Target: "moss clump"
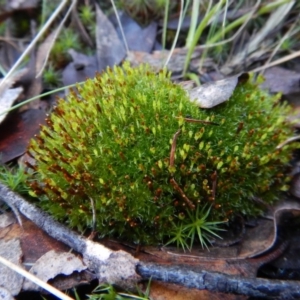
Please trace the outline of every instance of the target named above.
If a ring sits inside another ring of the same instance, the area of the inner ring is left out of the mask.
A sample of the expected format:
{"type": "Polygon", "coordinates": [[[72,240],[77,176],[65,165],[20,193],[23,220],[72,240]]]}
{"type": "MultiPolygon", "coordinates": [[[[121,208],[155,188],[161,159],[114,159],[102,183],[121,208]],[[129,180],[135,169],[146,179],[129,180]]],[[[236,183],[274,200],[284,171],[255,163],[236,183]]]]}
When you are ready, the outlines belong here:
{"type": "Polygon", "coordinates": [[[30,142],[29,153],[36,159],[35,174],[30,183],[30,187],[39,198],[41,207],[61,220],[67,220],[70,226],[82,228],[92,225],[93,205],[96,213],[97,229],[103,235],[120,237],[136,243],[155,243],[168,240],[189,239],[193,243],[195,235],[189,235],[190,231],[198,232],[191,226],[201,219],[202,223],[194,226],[204,229],[205,225],[212,229],[215,221],[222,221],[237,213],[253,216],[261,214],[263,208],[253,198],[260,197],[267,203],[273,203],[277,198],[278,192],[285,189],[287,179],[284,175],[284,169],[290,158],[289,146],[277,151],[275,147],[293,133],[284,118],[290,109],[277,103],[278,97],[271,97],[249,81],[239,84],[230,100],[210,110],[200,109],[191,103],[184,89],[170,81],[168,72],[162,71],[156,76],[146,64],[132,69],[127,63],[123,67],[115,67],[78,87],[79,93],[71,92],[66,101],[61,99],[38,136],[30,142]],[[188,119],[210,121],[219,125],[192,122],[188,119]]]}

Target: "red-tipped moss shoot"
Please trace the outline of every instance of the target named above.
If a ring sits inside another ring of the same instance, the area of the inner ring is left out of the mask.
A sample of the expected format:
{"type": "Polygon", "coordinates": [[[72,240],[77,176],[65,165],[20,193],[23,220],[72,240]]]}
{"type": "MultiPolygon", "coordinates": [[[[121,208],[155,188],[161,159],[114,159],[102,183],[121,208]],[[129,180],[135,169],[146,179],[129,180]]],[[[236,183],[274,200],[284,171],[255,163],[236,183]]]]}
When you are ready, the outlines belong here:
{"type": "Polygon", "coordinates": [[[171,241],[183,247],[190,247],[197,241],[205,246],[212,235],[216,234],[220,222],[227,220],[236,214],[256,216],[263,212],[264,207],[253,199],[260,197],[266,204],[272,204],[278,197],[280,191],[286,190],[289,177],[284,175],[292,153],[290,145],[276,150],[276,146],[292,135],[292,130],[285,120],[289,110],[288,106],[278,104],[278,96],[271,96],[258,88],[258,84],[251,81],[240,83],[229,100],[211,109],[200,109],[192,103],[182,87],[171,82],[169,73],[165,70],[156,75],[147,64],[132,69],[127,62],[121,67],[115,67],[89,80],[68,95],[66,100],[60,99],[38,136],[31,141],[28,151],[36,160],[35,172],[29,183],[33,194],[38,196],[41,207],[60,220],[68,221],[69,226],[81,229],[92,226],[93,215],[96,216],[96,229],[102,236],[111,236],[141,244],[154,244],[171,241]]]}

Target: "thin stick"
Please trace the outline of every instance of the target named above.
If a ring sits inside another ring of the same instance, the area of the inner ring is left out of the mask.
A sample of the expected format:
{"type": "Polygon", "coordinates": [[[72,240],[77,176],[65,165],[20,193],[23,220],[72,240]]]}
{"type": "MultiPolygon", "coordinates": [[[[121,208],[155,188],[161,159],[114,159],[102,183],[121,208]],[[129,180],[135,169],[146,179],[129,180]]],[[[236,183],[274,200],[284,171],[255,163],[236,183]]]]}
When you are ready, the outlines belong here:
{"type": "Polygon", "coordinates": [[[94,201],[91,197],[90,198],[89,196],[92,210],[92,231],[95,231],[96,227],[96,211],[94,201]]]}
{"type": "MultiPolygon", "coordinates": [[[[194,123],[200,123],[214,125],[220,126],[219,125],[218,123],[213,123],[215,122],[201,120],[190,118],[185,118],[183,119],[187,122],[194,123]]],[[[179,119],[181,118],[177,117],[175,118],[179,119]]]]}
{"type": "Polygon", "coordinates": [[[1,263],[7,267],[18,273],[39,286],[46,290],[60,299],[65,300],[73,300],[73,298],[71,298],[52,286],[30,273],[23,269],[17,265],[7,260],[1,256],[0,257],[0,263],[1,263]]]}
{"type": "Polygon", "coordinates": [[[181,132],[181,130],[179,130],[174,134],[171,148],[170,157],[170,166],[173,167],[174,165],[174,161],[176,146],[176,141],[178,137],[178,136],[181,132]]]}
{"type": "Polygon", "coordinates": [[[65,91],[63,90],[70,88],[78,86],[76,85],[81,85],[86,81],[81,81],[83,82],[80,82],[72,84],[58,88],[54,90],[37,95],[17,104],[6,110],[0,113],[0,116],[16,109],[39,98],[41,98],[55,93],[61,91],[65,91]]]}
{"type": "MultiPolygon", "coordinates": [[[[181,195],[183,199],[191,209],[195,209],[195,205],[191,202],[177,183],[174,178],[171,178],[170,181],[171,184],[176,191],[181,195]]],[[[173,139],[170,154],[170,167],[173,167],[174,165],[175,156],[176,146],[176,142],[178,137],[181,132],[181,130],[179,130],[174,134],[173,139]]]]}
{"type": "Polygon", "coordinates": [[[181,0],[181,6],[180,13],[179,17],[178,26],[175,37],[173,42],[172,47],[170,51],[167,59],[164,65],[165,66],[167,66],[170,60],[175,48],[177,40],[178,40],[179,35],[183,19],[183,14],[184,0],[181,0]]]}
{"type": "Polygon", "coordinates": [[[116,15],[117,21],[120,28],[121,33],[122,37],[126,50],[127,54],[129,53],[129,49],[128,45],[123,29],[123,27],[120,20],[119,15],[113,0],[111,0],[111,1],[115,15],[116,15]]]}
{"type": "Polygon", "coordinates": [[[53,38],[50,44],[47,52],[45,56],[44,62],[41,68],[38,72],[36,76],[36,78],[37,78],[42,75],[42,73],[45,68],[49,58],[50,53],[52,49],[52,47],[58,36],[63,26],[70,14],[74,7],[75,7],[76,1],[72,1],[72,3],[67,12],[64,16],[63,20],[62,20],[57,28],[53,38]]]}
{"type": "Polygon", "coordinates": [[[55,239],[64,243],[76,251],[82,254],[85,263],[91,271],[95,273],[100,282],[106,281],[123,287],[134,286],[139,278],[136,274],[135,269],[137,262],[137,260],[129,254],[121,250],[114,252],[101,244],[96,243],[81,236],[58,222],[41,210],[30,203],[1,183],[0,184],[0,200],[5,199],[5,202],[10,206],[14,206],[25,216],[36,224],[39,228],[43,230],[49,235],[55,239]]]}
{"type": "Polygon", "coordinates": [[[179,266],[165,266],[154,264],[141,262],[137,268],[138,273],[144,278],[183,285],[189,288],[195,288],[201,290],[205,290],[224,293],[250,296],[255,298],[268,299],[299,299],[300,296],[299,281],[287,280],[270,280],[262,278],[246,278],[245,276],[227,275],[220,273],[207,271],[203,270],[195,271],[188,268],[183,268],[179,266]]]}
{"type": "Polygon", "coordinates": [[[282,148],[286,145],[293,142],[300,140],[300,135],[299,135],[289,138],[283,142],[279,144],[276,148],[277,150],[282,148]]]}
{"type": "Polygon", "coordinates": [[[285,62],[293,59],[300,56],[300,50],[291,54],[279,59],[269,63],[263,66],[250,70],[249,72],[258,72],[265,69],[281,64],[285,62]]]}
{"type": "Polygon", "coordinates": [[[185,194],[182,189],[181,189],[173,177],[172,179],[171,177],[170,181],[175,190],[179,193],[180,193],[181,196],[186,203],[191,209],[195,209],[195,206],[189,199],[185,194]]]}
{"type": "Polygon", "coordinates": [[[213,174],[213,178],[212,189],[212,195],[215,202],[216,197],[216,193],[217,181],[217,172],[216,170],[213,174]]]}

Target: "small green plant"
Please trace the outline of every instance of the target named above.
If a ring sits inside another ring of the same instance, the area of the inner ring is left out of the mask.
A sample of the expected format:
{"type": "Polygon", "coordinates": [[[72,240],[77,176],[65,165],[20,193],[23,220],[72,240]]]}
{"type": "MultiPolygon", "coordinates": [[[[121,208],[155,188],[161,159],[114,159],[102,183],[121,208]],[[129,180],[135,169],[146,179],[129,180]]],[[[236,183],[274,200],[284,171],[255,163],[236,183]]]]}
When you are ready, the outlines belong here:
{"type": "Polygon", "coordinates": [[[151,281],[148,282],[147,288],[145,292],[142,292],[138,287],[138,293],[137,295],[130,293],[118,292],[113,286],[108,284],[100,285],[92,292],[92,295],[88,295],[88,299],[93,300],[126,300],[131,299],[142,300],[146,300],[150,299],[149,297],[150,291],[150,287],[151,281]]]}
{"type": "Polygon", "coordinates": [[[82,22],[84,26],[85,26],[93,40],[95,40],[96,32],[96,18],[95,13],[91,6],[89,5],[84,5],[80,7],[79,11],[79,15],[82,22]]]}
{"type": "Polygon", "coordinates": [[[55,69],[59,69],[62,65],[65,65],[67,61],[68,63],[69,57],[68,51],[71,49],[78,50],[82,50],[82,46],[80,42],[79,35],[71,28],[64,28],[61,32],[53,46],[52,50],[51,48],[50,60],[55,69]]]}
{"type": "Polygon", "coordinates": [[[88,27],[90,26],[94,26],[95,24],[95,13],[90,5],[84,5],[79,8],[79,15],[81,20],[84,25],[88,27]]]}
{"type": "Polygon", "coordinates": [[[58,87],[61,82],[61,74],[57,71],[55,70],[54,66],[50,63],[44,71],[43,74],[43,79],[45,84],[48,88],[53,87],[58,87]]]}
{"type": "Polygon", "coordinates": [[[26,173],[25,175],[24,169],[20,167],[16,167],[10,168],[6,166],[1,166],[0,164],[0,182],[1,182],[7,186],[12,190],[20,194],[28,194],[29,189],[26,183],[27,177],[26,173]]]}
{"type": "MultiPolygon", "coordinates": [[[[191,213],[189,210],[187,211],[188,217],[183,219],[187,222],[181,225],[180,228],[177,228],[176,231],[170,233],[170,236],[173,236],[167,243],[166,245],[171,244],[176,244],[178,248],[187,249],[191,250],[195,240],[199,240],[202,247],[208,248],[208,244],[213,236],[219,238],[221,237],[215,232],[223,230],[217,226],[225,222],[215,222],[207,221],[210,213],[211,207],[207,210],[205,205],[200,210],[200,206],[197,206],[195,213],[191,213]]],[[[175,228],[177,226],[172,226],[175,228]]]]}
{"type": "MultiPolygon", "coordinates": [[[[215,61],[220,60],[219,52],[221,51],[222,55],[221,56],[222,62],[225,62],[232,48],[231,43],[246,28],[248,21],[253,27],[253,20],[259,22],[261,17],[265,15],[270,15],[282,6],[287,5],[288,1],[283,0],[283,1],[262,2],[260,6],[255,8],[244,14],[234,20],[226,20],[227,11],[231,9],[228,5],[228,1],[223,0],[217,1],[207,1],[208,5],[203,5],[202,1],[193,0],[193,6],[191,16],[191,24],[185,46],[188,50],[185,60],[183,75],[186,76],[190,64],[191,58],[197,44],[203,46],[202,61],[208,55],[215,57],[215,61]],[[203,14],[205,14],[198,25],[198,12],[201,8],[201,6],[204,6],[203,14]],[[215,51],[213,50],[216,46],[223,46],[215,51]],[[217,21],[221,18],[223,18],[222,22],[217,21]]],[[[245,1],[239,1],[239,3],[232,3],[232,9],[235,10],[239,7],[243,7],[246,3],[245,1]]],[[[250,50],[250,48],[245,49],[245,57],[242,59],[246,59],[246,53],[258,50],[258,44],[250,50]]],[[[268,24],[268,19],[262,19],[263,24],[268,24]]],[[[274,28],[276,21],[275,23],[273,18],[272,28],[274,28]]],[[[248,25],[247,30],[251,31],[251,30],[248,25]]]]}
{"type": "Polygon", "coordinates": [[[31,190],[39,199],[39,204],[58,219],[67,221],[71,227],[83,228],[93,226],[93,217],[97,219],[96,229],[104,236],[114,236],[139,244],[155,244],[171,241],[185,248],[190,248],[197,242],[203,246],[207,246],[212,236],[216,236],[220,223],[237,214],[256,216],[262,214],[264,208],[254,201],[255,197],[260,197],[269,205],[277,199],[281,190],[286,190],[289,177],[284,174],[290,158],[290,145],[276,150],[277,145],[292,135],[292,130],[285,119],[290,110],[287,106],[278,104],[278,96],[272,97],[258,88],[258,84],[251,80],[240,83],[228,101],[210,110],[199,109],[191,100],[181,86],[172,83],[168,71],[162,70],[157,76],[147,64],[132,69],[127,62],[121,67],[115,67],[78,87],[78,92],[72,91],[66,101],[61,99],[38,136],[30,144],[28,152],[36,161],[36,166],[27,165],[36,172],[29,182],[31,190]]]}

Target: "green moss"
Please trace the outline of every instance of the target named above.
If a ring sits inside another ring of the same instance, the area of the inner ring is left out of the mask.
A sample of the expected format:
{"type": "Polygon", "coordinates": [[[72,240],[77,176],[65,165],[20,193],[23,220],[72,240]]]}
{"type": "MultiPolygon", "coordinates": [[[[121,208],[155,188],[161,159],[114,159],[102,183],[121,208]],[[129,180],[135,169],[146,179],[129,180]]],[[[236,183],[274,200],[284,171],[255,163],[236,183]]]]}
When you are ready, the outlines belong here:
{"type": "Polygon", "coordinates": [[[67,220],[71,227],[83,228],[92,226],[92,202],[95,206],[98,231],[104,236],[116,236],[137,243],[158,243],[178,236],[189,240],[183,244],[192,243],[197,239],[197,228],[191,228],[190,223],[203,229],[208,224],[207,231],[217,229],[214,222],[226,220],[236,214],[255,216],[263,213],[263,207],[253,199],[259,197],[269,204],[276,200],[280,191],[285,189],[288,178],[283,174],[290,159],[290,147],[276,150],[277,145],[291,135],[292,131],[284,119],[289,110],[286,106],[278,106],[278,97],[271,97],[249,81],[239,84],[230,100],[210,110],[200,109],[191,103],[185,91],[178,85],[171,83],[168,72],[162,71],[157,75],[152,72],[150,67],[144,65],[133,69],[126,64],[122,67],[115,67],[78,87],[79,94],[72,92],[66,100],[61,99],[37,138],[31,141],[29,152],[36,160],[35,174],[30,183],[31,188],[39,198],[41,206],[60,220],[67,220]],[[177,133],[174,162],[170,164],[170,155],[175,133],[177,133]],[[186,117],[213,122],[219,125],[188,122],[186,117]],[[200,227],[199,218],[205,221],[200,227]]]}

